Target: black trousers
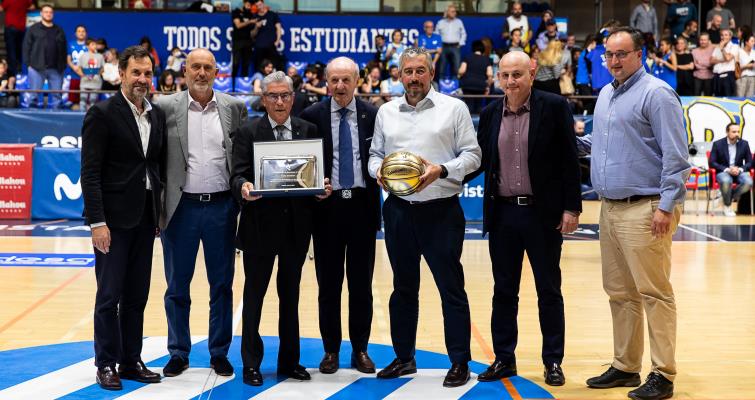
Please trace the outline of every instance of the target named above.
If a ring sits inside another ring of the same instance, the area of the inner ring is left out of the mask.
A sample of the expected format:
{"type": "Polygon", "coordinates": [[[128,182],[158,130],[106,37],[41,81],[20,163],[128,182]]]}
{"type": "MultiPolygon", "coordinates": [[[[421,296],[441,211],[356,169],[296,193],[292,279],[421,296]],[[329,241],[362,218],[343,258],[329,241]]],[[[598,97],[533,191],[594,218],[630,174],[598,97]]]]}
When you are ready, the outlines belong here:
{"type": "Polygon", "coordinates": [[[561,273],[559,265],[563,238],[557,227],[544,224],[532,206],[519,206],[496,200],[494,208],[494,223],[490,231],[489,246],[494,278],[494,291],[491,324],[494,349],[497,360],[514,363],[518,332],[517,323],[519,292],[523,258],[525,250],[532,267],[538,299],[539,318],[542,337],[542,359],[545,364],[562,362],[564,351],[565,327],[563,298],[561,292],[561,273]]]}
{"type": "Polygon", "coordinates": [[[705,96],[713,96],[713,79],[704,79],[694,78],[694,91],[693,95],[698,96],[702,95],[705,96]]]}
{"type": "Polygon", "coordinates": [[[277,364],[279,371],[287,372],[298,366],[300,355],[298,305],[301,274],[308,250],[310,238],[309,234],[303,235],[295,230],[291,212],[287,212],[276,227],[265,227],[269,232],[264,245],[258,245],[243,253],[245,279],[243,299],[244,305],[242,315],[242,340],[241,351],[244,368],[250,367],[259,368],[264,355],[264,347],[259,331],[263,302],[272,273],[276,255],[278,259],[278,267],[276,281],[279,300],[278,327],[280,343],[277,364]]]}
{"type": "Polygon", "coordinates": [[[370,220],[371,215],[367,212],[368,206],[368,194],[366,189],[352,189],[352,199],[343,199],[335,193],[327,199],[318,204],[313,235],[316,271],[319,290],[318,298],[320,330],[325,352],[339,353],[342,339],[341,314],[341,295],[344,276],[344,260],[349,294],[349,335],[353,352],[366,351],[370,334],[373,311],[372,281],[374,268],[376,239],[377,232],[370,220]]]}
{"type": "Polygon", "coordinates": [[[138,226],[128,229],[110,229],[111,237],[111,244],[108,255],[95,249],[95,273],[97,285],[94,314],[94,333],[95,363],[98,367],[113,366],[117,364],[132,365],[141,359],[144,312],[148,297],[150,281],[153,249],[156,225],[154,221],[151,192],[147,191],[144,211],[138,226]]]}
{"type": "MultiPolygon", "coordinates": [[[[232,77],[248,77],[250,74],[250,65],[252,60],[253,50],[253,42],[250,41],[246,42],[234,42],[233,45],[234,48],[232,56],[232,77]]],[[[233,83],[235,86],[235,81],[233,83]]]]}
{"type": "Polygon", "coordinates": [[[419,308],[420,260],[422,255],[428,264],[441,296],[446,348],[452,363],[466,363],[471,359],[470,346],[471,326],[469,305],[464,286],[463,268],[460,259],[462,252],[465,228],[465,218],[457,196],[439,201],[414,205],[391,194],[384,204],[385,241],[394,276],[394,286],[389,305],[392,343],[397,357],[405,361],[414,358],[419,308]]]}
{"type": "Polygon", "coordinates": [[[268,60],[272,62],[274,66],[277,71],[285,71],[281,56],[278,52],[275,46],[274,46],[261,48],[262,47],[255,47],[254,52],[254,67],[256,72],[261,72],[261,64],[263,60],[268,60]]]}
{"type": "Polygon", "coordinates": [[[734,71],[721,74],[715,74],[713,80],[713,91],[715,96],[723,96],[728,97],[735,96],[736,92],[736,80],[734,75],[734,71]]]}

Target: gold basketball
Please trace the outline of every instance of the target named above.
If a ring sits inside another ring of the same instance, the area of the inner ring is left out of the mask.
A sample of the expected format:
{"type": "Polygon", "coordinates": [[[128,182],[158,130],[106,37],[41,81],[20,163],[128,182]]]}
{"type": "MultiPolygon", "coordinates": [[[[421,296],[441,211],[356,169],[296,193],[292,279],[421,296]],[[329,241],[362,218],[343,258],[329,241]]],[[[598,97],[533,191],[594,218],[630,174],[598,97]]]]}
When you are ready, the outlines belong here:
{"type": "Polygon", "coordinates": [[[390,154],[385,157],[381,166],[381,174],[384,186],[391,193],[398,196],[405,196],[414,193],[421,183],[419,177],[425,173],[424,165],[419,157],[407,151],[400,151],[390,154]]]}

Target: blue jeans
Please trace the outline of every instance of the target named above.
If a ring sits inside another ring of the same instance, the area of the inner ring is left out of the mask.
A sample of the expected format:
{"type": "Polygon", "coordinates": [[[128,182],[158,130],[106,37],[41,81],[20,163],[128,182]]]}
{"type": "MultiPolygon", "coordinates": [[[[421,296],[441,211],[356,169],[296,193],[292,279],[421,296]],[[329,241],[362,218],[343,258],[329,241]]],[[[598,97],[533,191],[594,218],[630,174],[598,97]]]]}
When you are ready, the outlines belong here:
{"type": "Polygon", "coordinates": [[[749,171],[742,171],[739,175],[735,177],[726,172],[717,173],[716,177],[719,185],[724,204],[725,206],[730,206],[733,200],[738,200],[741,195],[751,189],[753,182],[751,176],[749,175],[749,171]],[[735,191],[732,194],[732,184],[735,178],[738,185],[735,191]]]}
{"type": "Polygon", "coordinates": [[[205,263],[210,289],[210,310],[208,347],[211,356],[226,356],[232,339],[233,300],[232,287],[234,274],[236,222],[238,207],[232,196],[212,201],[203,202],[186,198],[181,199],[167,227],[161,232],[167,288],[164,298],[165,307],[168,323],[168,349],[171,356],[179,356],[187,360],[191,349],[189,318],[191,301],[190,294],[190,284],[193,277],[200,240],[203,245],[205,263]]]}
{"type": "Polygon", "coordinates": [[[456,78],[461,61],[460,52],[460,46],[449,46],[443,45],[439,61],[440,63],[440,80],[449,77],[452,79],[456,78]],[[451,69],[449,74],[448,70],[449,65],[451,69]]]}
{"type": "Polygon", "coordinates": [[[22,47],[25,31],[6,26],[4,32],[8,61],[8,76],[14,76],[21,71],[22,47]]]}
{"type": "MultiPolygon", "coordinates": [[[[30,89],[35,90],[39,90],[43,89],[43,85],[46,79],[48,83],[49,90],[61,90],[63,81],[63,77],[61,73],[54,69],[49,68],[41,71],[38,71],[31,67],[28,67],[28,76],[30,89]]],[[[50,93],[48,103],[49,107],[54,109],[60,107],[62,94],[60,93],[50,93]]],[[[40,93],[37,95],[31,95],[30,107],[37,108],[43,107],[45,93],[40,93]]]]}

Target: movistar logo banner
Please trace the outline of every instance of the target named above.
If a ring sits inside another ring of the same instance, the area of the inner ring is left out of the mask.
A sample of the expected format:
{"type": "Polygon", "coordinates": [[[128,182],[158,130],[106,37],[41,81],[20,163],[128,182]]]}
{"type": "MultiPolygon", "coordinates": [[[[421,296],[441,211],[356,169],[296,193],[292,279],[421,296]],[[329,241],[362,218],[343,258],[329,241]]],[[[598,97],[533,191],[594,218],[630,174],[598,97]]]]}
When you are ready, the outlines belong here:
{"type": "Polygon", "coordinates": [[[80,183],[81,181],[80,179],[74,184],[66,174],[61,173],[56,176],[53,187],[54,192],[56,200],[60,201],[63,200],[63,192],[69,200],[76,200],[81,197],[82,191],[80,183]]]}

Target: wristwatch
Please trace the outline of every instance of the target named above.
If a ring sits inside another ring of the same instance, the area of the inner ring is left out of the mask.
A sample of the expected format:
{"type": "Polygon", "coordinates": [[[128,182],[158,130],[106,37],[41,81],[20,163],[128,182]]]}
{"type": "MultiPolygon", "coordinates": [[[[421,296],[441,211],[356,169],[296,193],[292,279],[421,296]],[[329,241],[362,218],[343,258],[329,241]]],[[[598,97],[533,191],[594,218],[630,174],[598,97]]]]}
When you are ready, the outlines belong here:
{"type": "Polygon", "coordinates": [[[444,164],[443,166],[441,163],[440,168],[441,166],[441,171],[440,178],[443,179],[447,178],[448,174],[448,171],[444,164]]]}

